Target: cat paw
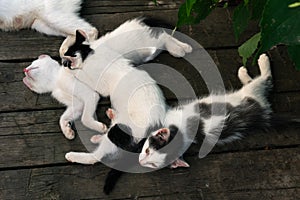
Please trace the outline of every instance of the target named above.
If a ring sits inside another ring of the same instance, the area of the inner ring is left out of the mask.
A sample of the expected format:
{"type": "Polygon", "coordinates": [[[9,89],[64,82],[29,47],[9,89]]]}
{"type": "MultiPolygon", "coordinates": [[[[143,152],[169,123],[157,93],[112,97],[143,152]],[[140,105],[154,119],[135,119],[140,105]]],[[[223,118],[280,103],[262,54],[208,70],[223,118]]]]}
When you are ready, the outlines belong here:
{"type": "Polygon", "coordinates": [[[185,55],[186,54],[192,52],[192,47],[188,44],[177,41],[173,45],[167,46],[167,49],[172,56],[177,57],[184,57],[185,55]]]}
{"type": "Polygon", "coordinates": [[[67,139],[71,140],[75,138],[75,130],[73,128],[71,123],[69,122],[65,128],[64,128],[63,132],[65,136],[67,139]]]}
{"type": "Polygon", "coordinates": [[[252,79],[249,75],[247,69],[243,66],[239,68],[238,73],[238,77],[242,83],[244,85],[252,81],[252,79]]]}
{"type": "Polygon", "coordinates": [[[100,131],[101,133],[105,133],[107,130],[107,126],[105,124],[101,123],[100,124],[100,128],[101,126],[100,131]]]}
{"type": "Polygon", "coordinates": [[[258,64],[261,72],[261,75],[265,76],[266,74],[266,76],[271,75],[270,68],[270,64],[269,57],[265,54],[261,54],[258,60],[258,64]]]}
{"type": "Polygon", "coordinates": [[[75,162],[74,157],[74,153],[76,152],[69,152],[65,154],[65,159],[70,162],[75,162]]]}
{"type": "Polygon", "coordinates": [[[95,135],[90,138],[90,140],[93,144],[97,144],[100,143],[100,142],[103,137],[103,135],[98,134],[100,135],[95,135]]]}

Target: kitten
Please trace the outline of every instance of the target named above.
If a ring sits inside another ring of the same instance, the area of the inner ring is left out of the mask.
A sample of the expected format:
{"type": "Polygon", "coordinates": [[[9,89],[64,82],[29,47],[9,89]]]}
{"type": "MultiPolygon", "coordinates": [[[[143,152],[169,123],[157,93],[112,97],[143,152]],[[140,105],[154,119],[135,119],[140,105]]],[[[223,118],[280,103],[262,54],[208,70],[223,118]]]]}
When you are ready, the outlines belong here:
{"type": "Polygon", "coordinates": [[[99,95],[92,89],[76,80],[73,75],[69,70],[63,67],[57,62],[47,55],[40,55],[37,60],[33,61],[31,65],[24,69],[25,76],[23,79],[24,84],[30,89],[38,94],[47,93],[52,93],[52,96],[68,107],[60,118],[59,123],[62,131],[66,138],[71,139],[75,138],[75,133],[71,126],[73,121],[82,116],[81,118],[84,125],[92,129],[103,133],[107,130],[106,125],[94,119],[94,113],[96,109],[99,98],[99,95]],[[76,87],[76,95],[74,93],[76,87]]]}
{"type": "Polygon", "coordinates": [[[27,28],[31,28],[40,32],[48,35],[63,36],[67,37],[63,43],[60,49],[60,54],[63,55],[70,45],[74,43],[75,37],[74,38],[76,29],[84,30],[90,40],[94,40],[98,37],[98,32],[96,28],[95,28],[83,19],[79,17],[78,13],[81,8],[82,0],[32,0],[29,2],[25,0],[0,0],[0,29],[6,31],[10,31],[22,29],[27,28]]]}
{"type": "MultiPolygon", "coordinates": [[[[114,31],[94,42],[100,45],[102,40],[115,39],[114,36],[120,34],[128,29],[133,29],[134,25],[139,25],[145,33],[141,37],[139,32],[135,32],[136,34],[121,43],[110,43],[109,46],[101,45],[100,50],[95,52],[87,63],[87,68],[92,70],[90,74],[101,73],[101,70],[106,70],[99,83],[99,88],[96,88],[97,92],[104,96],[110,95],[116,85],[124,76],[128,76],[130,81],[126,81],[124,85],[125,89],[118,93],[116,91],[111,97],[112,105],[125,113],[129,110],[129,114],[134,120],[135,125],[143,126],[148,123],[148,120],[159,121],[164,114],[165,106],[164,99],[160,90],[153,79],[145,72],[134,68],[131,63],[136,61],[133,55],[131,60],[124,58],[119,54],[128,49],[127,46],[131,46],[132,49],[137,49],[135,52],[141,56],[145,55],[149,59],[155,51],[151,51],[144,53],[144,50],[140,51],[133,45],[140,46],[135,40],[139,37],[140,43],[150,38],[153,44],[149,43],[152,48],[160,47],[156,39],[151,36],[151,31],[148,31],[148,27],[140,25],[139,21],[133,20],[122,25],[114,31]],[[128,105],[123,103],[125,95],[128,95],[132,93],[131,89],[135,88],[142,83],[148,83],[145,87],[135,92],[131,99],[133,103],[128,105]],[[157,114],[151,120],[148,114],[150,110],[157,114]],[[118,58],[111,66],[107,68],[106,63],[111,64],[112,59],[118,58]],[[118,54],[111,49],[118,49],[118,54]],[[142,110],[143,115],[139,114],[142,110]],[[154,105],[161,105],[156,107],[154,105]]],[[[70,124],[82,114],[82,123],[92,129],[102,132],[106,132],[106,126],[102,123],[96,121],[93,117],[99,97],[97,93],[92,90],[93,86],[88,87],[74,77],[73,71],[61,68],[59,64],[48,56],[42,55],[28,67],[24,70],[26,77],[22,80],[30,89],[38,93],[52,92],[52,95],[59,101],[67,105],[67,109],[60,119],[60,125],[64,135],[70,140],[75,136],[70,124]]],[[[160,41],[164,45],[175,46],[178,48],[172,51],[178,50],[182,56],[182,51],[192,51],[190,46],[175,39],[170,39],[166,37],[166,41],[160,41]]],[[[120,115],[120,122],[133,121],[126,116],[125,116],[120,115]]],[[[135,132],[140,132],[143,136],[143,128],[136,128],[135,132]]],[[[92,84],[98,83],[97,80],[90,80],[92,84]]]]}
{"type": "Polygon", "coordinates": [[[167,50],[172,55],[176,57],[183,57],[186,53],[190,53],[192,49],[190,45],[181,42],[172,36],[166,33],[164,29],[158,27],[167,27],[169,26],[159,20],[140,17],[125,22],[112,32],[101,37],[101,39],[94,41],[89,41],[87,36],[84,30],[78,30],[76,36],[76,40],[75,44],[70,46],[63,57],[64,66],[74,69],[83,67],[83,63],[91,51],[95,51],[98,47],[107,46],[113,51],[121,54],[128,59],[134,64],[139,64],[144,63],[153,59],[163,50],[167,50]],[[154,22],[158,21],[158,23],[154,22]]]}
{"type": "Polygon", "coordinates": [[[238,76],[243,85],[241,89],[235,92],[217,95],[213,94],[206,97],[195,100],[185,105],[178,106],[167,111],[165,125],[150,134],[143,147],[142,152],[139,156],[139,161],[142,166],[152,168],[161,168],[167,165],[172,161],[171,168],[190,166],[184,161],[178,157],[184,153],[193,139],[191,135],[197,131],[206,136],[207,141],[213,145],[218,139],[218,144],[227,143],[240,139],[246,134],[256,129],[263,129],[270,126],[271,108],[266,96],[268,91],[272,86],[271,79],[271,71],[268,57],[263,53],[258,60],[261,75],[253,79],[248,74],[246,68],[241,67],[238,72],[238,76]],[[167,149],[173,143],[173,148],[179,149],[176,153],[172,152],[172,148],[167,149]]]}
{"type": "MultiPolygon", "coordinates": [[[[95,90],[102,95],[106,96],[112,92],[114,93],[110,96],[111,102],[117,114],[111,126],[122,124],[129,126],[133,136],[137,142],[146,136],[146,131],[151,124],[160,123],[165,114],[165,104],[164,99],[160,90],[155,83],[155,82],[147,73],[131,66],[127,67],[130,63],[137,63],[147,61],[153,59],[162,49],[166,49],[170,53],[175,56],[183,56],[193,49],[188,45],[179,41],[163,31],[156,31],[145,24],[141,18],[137,18],[126,22],[111,33],[107,34],[96,41],[90,43],[90,47],[94,53],[87,55],[83,61],[79,46],[77,42],[76,45],[79,51],[73,50],[75,60],[72,61],[71,68],[81,70],[73,70],[75,77],[95,90]],[[120,59],[124,56],[125,57],[120,64],[120,59]],[[124,59],[128,61],[124,64],[124,59]],[[113,63],[113,68],[110,64],[113,63]]],[[[92,153],[82,153],[70,152],[66,154],[66,159],[72,162],[76,162],[84,164],[92,164],[99,161],[106,156],[108,152],[117,152],[117,149],[106,133],[101,141],[101,145],[92,153]]]]}

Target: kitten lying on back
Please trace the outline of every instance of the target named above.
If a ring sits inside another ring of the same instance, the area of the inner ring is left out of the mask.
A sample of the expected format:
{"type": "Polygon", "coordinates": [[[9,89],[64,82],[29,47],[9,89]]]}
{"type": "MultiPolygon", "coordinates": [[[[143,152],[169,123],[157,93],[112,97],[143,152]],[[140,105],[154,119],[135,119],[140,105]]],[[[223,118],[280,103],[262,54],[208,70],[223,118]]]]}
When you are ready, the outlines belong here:
{"type": "Polygon", "coordinates": [[[117,156],[118,152],[117,145],[109,137],[109,133],[115,126],[124,125],[129,129],[135,142],[139,142],[142,138],[146,137],[146,130],[153,124],[161,122],[165,114],[165,102],[161,92],[152,78],[145,72],[136,68],[128,67],[128,63],[118,63],[122,56],[125,60],[129,59],[130,63],[138,63],[147,61],[153,59],[162,49],[166,49],[171,54],[178,57],[184,55],[192,50],[189,45],[181,42],[168,34],[164,31],[158,31],[146,25],[142,19],[138,18],[126,22],[113,32],[102,37],[100,39],[90,43],[90,47],[94,52],[84,57],[80,49],[86,48],[85,43],[80,44],[75,42],[76,49],[71,46],[72,51],[66,51],[69,56],[63,57],[72,61],[71,68],[76,70],[71,70],[76,78],[90,87],[95,89],[98,93],[105,96],[110,95],[111,102],[117,114],[107,134],[103,135],[99,146],[93,153],[71,152],[66,154],[66,159],[72,162],[76,162],[86,164],[92,164],[99,161],[110,153],[117,156]]]}
{"type": "Polygon", "coordinates": [[[186,150],[193,139],[193,134],[197,130],[206,137],[208,143],[214,144],[217,140],[219,144],[228,143],[241,138],[246,134],[253,130],[266,128],[270,125],[271,111],[270,105],[266,97],[267,93],[272,86],[271,79],[271,72],[269,58],[264,54],[259,57],[258,62],[261,75],[253,79],[248,74],[246,68],[241,67],[238,72],[238,76],[243,85],[241,89],[235,92],[217,95],[212,94],[207,97],[195,100],[190,103],[173,108],[167,111],[165,122],[164,126],[155,131],[151,132],[142,149],[142,152],[139,157],[139,161],[142,166],[152,168],[161,168],[170,164],[172,168],[181,167],[188,167],[189,165],[183,160],[179,158],[186,150]],[[171,147],[169,151],[165,149],[171,147]],[[175,148],[177,152],[172,152],[175,148]]]}
{"type": "MultiPolygon", "coordinates": [[[[135,61],[135,54],[132,54],[132,59],[122,57],[121,52],[127,53],[128,46],[135,49],[135,45],[139,47],[139,43],[134,40],[139,37],[141,43],[148,40],[151,48],[148,52],[143,49],[140,53],[138,49],[134,52],[141,56],[145,56],[144,59],[149,59],[154,57],[156,50],[163,46],[168,45],[175,48],[169,50],[173,52],[177,50],[183,56],[182,50],[188,52],[192,51],[190,46],[173,38],[156,38],[152,36],[150,28],[141,22],[141,20],[132,20],[125,23],[112,32],[107,34],[94,43],[102,44],[98,51],[95,51],[88,63],[96,61],[96,68],[92,65],[85,68],[93,70],[89,74],[94,75],[101,72],[101,70],[106,70],[99,82],[97,76],[95,81],[88,79],[93,84],[99,83],[97,91],[104,96],[110,95],[112,91],[115,92],[111,97],[112,104],[124,113],[130,111],[132,116],[137,117],[135,123],[142,124],[147,124],[150,117],[146,114],[141,116],[140,113],[147,111],[157,105],[162,105],[150,111],[160,112],[150,120],[157,120],[164,115],[165,103],[160,90],[153,79],[145,72],[134,68],[131,63],[135,61]],[[127,28],[132,30],[134,26],[143,31],[141,36],[139,31],[137,31],[135,37],[129,38],[121,43],[109,43],[109,47],[101,40],[115,39],[114,36],[122,33],[127,28]],[[127,89],[123,90],[122,93],[118,93],[113,90],[116,85],[108,85],[111,84],[117,84],[125,75],[129,77],[129,80],[125,80],[126,84],[124,85],[127,89]],[[124,96],[126,92],[134,94],[130,100],[134,100],[134,104],[124,104],[124,96]],[[142,83],[147,83],[143,89],[133,92],[129,91],[137,87],[142,83]],[[111,50],[116,48],[118,52],[111,50]],[[106,63],[112,64],[108,67],[106,63]],[[112,59],[116,62],[111,63],[112,59]],[[144,109],[145,105],[148,108],[144,109]],[[92,58],[95,54],[96,57],[92,58]]],[[[102,132],[106,132],[106,127],[103,123],[96,121],[93,117],[100,96],[93,90],[93,86],[89,87],[74,77],[74,72],[79,72],[80,70],[73,71],[62,67],[55,61],[48,56],[42,55],[28,67],[24,70],[26,77],[22,80],[30,89],[38,93],[52,92],[52,95],[58,100],[68,106],[66,110],[60,119],[60,126],[65,136],[69,139],[74,138],[74,132],[70,126],[71,122],[78,118],[82,113],[82,120],[83,124],[92,129],[102,132]]]]}
{"type": "Polygon", "coordinates": [[[48,35],[63,36],[67,37],[61,47],[60,52],[62,56],[68,47],[74,42],[75,38],[75,31],[78,29],[84,30],[90,40],[96,40],[98,33],[97,29],[92,26],[83,19],[79,17],[78,13],[81,7],[82,0],[10,0],[0,0],[0,29],[7,31],[17,30],[27,28],[31,28],[40,32],[48,35]]]}

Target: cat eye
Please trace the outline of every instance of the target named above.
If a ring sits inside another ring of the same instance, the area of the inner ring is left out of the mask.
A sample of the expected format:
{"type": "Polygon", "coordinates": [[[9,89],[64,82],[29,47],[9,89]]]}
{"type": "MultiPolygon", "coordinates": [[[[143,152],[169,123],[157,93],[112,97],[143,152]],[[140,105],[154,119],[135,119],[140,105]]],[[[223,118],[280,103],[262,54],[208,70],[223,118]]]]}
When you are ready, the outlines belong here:
{"type": "Polygon", "coordinates": [[[145,151],[146,155],[149,155],[150,151],[148,147],[145,151]]]}

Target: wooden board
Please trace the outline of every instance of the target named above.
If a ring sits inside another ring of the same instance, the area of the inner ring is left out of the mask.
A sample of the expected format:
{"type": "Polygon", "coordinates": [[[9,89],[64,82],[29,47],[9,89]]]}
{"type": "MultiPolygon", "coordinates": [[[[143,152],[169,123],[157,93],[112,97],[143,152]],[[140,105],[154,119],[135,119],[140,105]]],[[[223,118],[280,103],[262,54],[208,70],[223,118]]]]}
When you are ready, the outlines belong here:
{"type": "MultiPolygon", "coordinates": [[[[226,199],[230,200],[257,199],[297,199],[300,192],[300,134],[300,127],[287,125],[278,129],[265,132],[254,132],[241,141],[214,148],[208,156],[200,160],[197,156],[201,144],[193,144],[185,154],[185,158],[190,164],[192,168],[175,170],[163,169],[152,173],[142,174],[127,174],[122,177],[115,190],[110,196],[105,196],[102,191],[105,176],[109,169],[101,163],[90,166],[68,163],[63,156],[69,151],[87,151],[96,148],[88,140],[94,132],[84,132],[79,128],[80,136],[71,141],[67,140],[61,132],[58,123],[59,117],[64,111],[64,106],[60,104],[48,94],[38,95],[26,88],[22,82],[23,69],[41,54],[48,54],[58,60],[58,49],[64,38],[58,37],[46,36],[31,30],[24,30],[17,32],[0,32],[0,174],[0,199],[146,199],[226,199]]],[[[184,27],[180,30],[205,47],[218,67],[226,88],[230,90],[241,88],[236,72],[242,63],[236,49],[240,44],[258,31],[257,23],[251,23],[239,41],[235,41],[232,25],[233,7],[225,9],[218,8],[205,20],[198,25],[184,27]]],[[[112,30],[128,19],[144,15],[162,19],[171,24],[176,24],[178,7],[182,1],[173,0],[159,1],[160,6],[154,6],[152,1],[136,0],[109,1],[85,0],[81,13],[83,17],[97,27],[102,34],[112,30]]],[[[271,104],[276,114],[300,117],[300,72],[295,70],[288,57],[286,49],[280,47],[269,52],[272,64],[272,72],[274,80],[274,89],[270,97],[271,104]]],[[[201,96],[208,93],[206,85],[197,71],[183,59],[176,59],[164,52],[154,61],[171,67],[185,77],[197,95],[201,96]]],[[[108,124],[108,119],[103,115],[109,106],[109,99],[104,99],[99,104],[97,111],[98,119],[108,124]]],[[[176,104],[176,98],[172,91],[162,88],[170,106],[176,104]]],[[[254,76],[258,74],[257,66],[248,65],[249,73],[254,76]]],[[[173,84],[180,90],[184,90],[182,84],[173,84]]],[[[169,74],[158,74],[163,78],[167,78],[169,74]]]]}
{"type": "Polygon", "coordinates": [[[102,189],[105,175],[109,170],[101,164],[97,164],[93,166],[72,165],[52,166],[39,168],[23,169],[0,171],[0,198],[3,199],[154,199],[179,199],[183,198],[194,199],[293,199],[297,199],[300,190],[299,186],[300,148],[287,148],[289,149],[271,150],[267,150],[221,154],[214,154],[200,160],[195,157],[189,157],[185,159],[191,164],[191,168],[174,170],[166,169],[150,173],[142,174],[127,174],[123,176],[117,185],[114,192],[110,196],[106,196],[102,193],[102,189]]]}

